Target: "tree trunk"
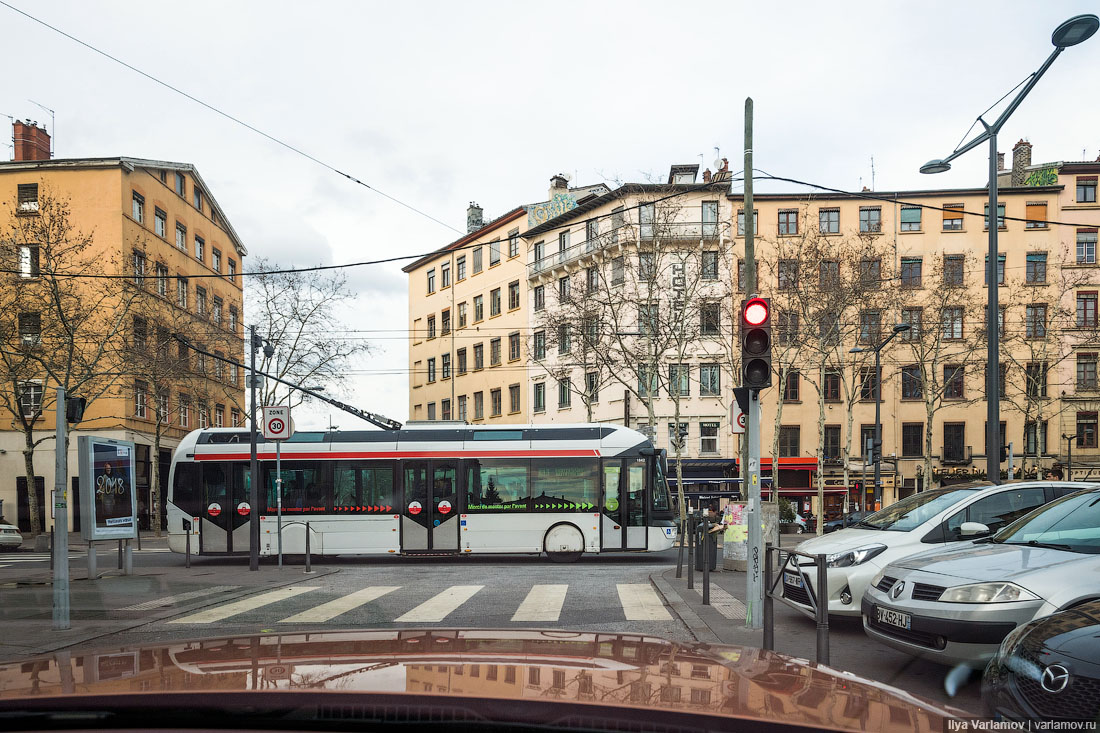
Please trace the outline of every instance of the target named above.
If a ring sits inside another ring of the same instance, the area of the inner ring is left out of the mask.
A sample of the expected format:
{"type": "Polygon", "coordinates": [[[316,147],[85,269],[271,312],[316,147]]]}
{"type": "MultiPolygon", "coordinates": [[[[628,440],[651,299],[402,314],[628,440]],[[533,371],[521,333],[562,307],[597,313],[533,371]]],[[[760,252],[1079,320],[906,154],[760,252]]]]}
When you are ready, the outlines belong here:
{"type": "Polygon", "coordinates": [[[154,432],[154,440],[151,453],[150,490],[150,520],[156,537],[161,537],[162,529],[160,521],[160,504],[161,500],[160,487],[160,476],[159,457],[161,441],[161,430],[159,424],[154,432]]]}
{"type": "MultiPolygon", "coordinates": [[[[39,508],[37,496],[34,465],[33,461],[34,451],[33,428],[24,431],[25,445],[23,452],[24,458],[25,473],[27,484],[28,504],[32,537],[42,533],[43,529],[39,521],[39,508]]],[[[18,506],[16,512],[18,513],[18,506]]]]}

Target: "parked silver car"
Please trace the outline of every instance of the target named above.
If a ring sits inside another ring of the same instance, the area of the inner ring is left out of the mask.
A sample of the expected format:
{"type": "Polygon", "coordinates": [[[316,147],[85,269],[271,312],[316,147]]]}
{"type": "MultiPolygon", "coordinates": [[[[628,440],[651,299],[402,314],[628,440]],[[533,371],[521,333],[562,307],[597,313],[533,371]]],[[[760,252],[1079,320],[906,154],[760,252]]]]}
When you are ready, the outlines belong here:
{"type": "Polygon", "coordinates": [[[873,580],[860,605],[866,634],[891,647],[947,664],[965,663],[980,667],[995,654],[1002,640],[1018,626],[1087,601],[1100,598],[1100,488],[1068,495],[1034,511],[987,538],[907,557],[885,567],[873,580]]]}

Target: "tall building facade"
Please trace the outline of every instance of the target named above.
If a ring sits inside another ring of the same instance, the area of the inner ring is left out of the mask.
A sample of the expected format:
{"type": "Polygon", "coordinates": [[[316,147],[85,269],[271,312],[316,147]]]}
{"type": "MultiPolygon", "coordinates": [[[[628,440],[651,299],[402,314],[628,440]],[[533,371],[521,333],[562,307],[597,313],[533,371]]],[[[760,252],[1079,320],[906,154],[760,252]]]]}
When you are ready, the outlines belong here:
{"type": "MultiPolygon", "coordinates": [[[[139,523],[148,528],[154,510],[163,513],[163,491],[157,508],[150,488],[155,474],[166,489],[171,450],[186,433],[201,426],[244,424],[243,376],[236,367],[190,350],[175,340],[176,334],[212,354],[239,361],[243,358],[243,303],[241,273],[247,251],[197,170],[191,164],[131,158],[50,159],[48,134],[32,124],[16,123],[16,139],[30,141],[17,147],[15,160],[0,163],[0,201],[4,202],[5,258],[3,300],[19,311],[7,313],[4,398],[6,417],[0,425],[0,470],[9,478],[0,484],[4,515],[27,532],[32,526],[25,456],[28,436],[39,443],[33,452],[40,529],[52,526],[47,493],[54,487],[53,399],[62,371],[91,402],[83,419],[70,433],[68,464],[73,488],[69,507],[78,507],[77,434],[90,434],[135,442],[139,523]],[[69,301],[65,309],[49,307],[41,296],[49,292],[69,301]],[[54,353],[72,346],[78,357],[65,362],[54,353]],[[88,320],[63,326],[66,312],[88,320]],[[114,366],[97,373],[96,358],[114,366]]],[[[78,509],[69,510],[72,530],[81,523],[78,509]]]]}

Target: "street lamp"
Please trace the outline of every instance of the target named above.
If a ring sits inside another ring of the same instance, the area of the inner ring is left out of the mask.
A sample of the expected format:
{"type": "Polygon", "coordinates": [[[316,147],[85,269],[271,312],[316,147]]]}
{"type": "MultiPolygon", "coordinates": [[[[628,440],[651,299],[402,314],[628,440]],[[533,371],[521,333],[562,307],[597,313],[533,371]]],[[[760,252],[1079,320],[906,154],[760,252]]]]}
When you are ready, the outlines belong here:
{"type": "MultiPolygon", "coordinates": [[[[881,471],[881,381],[881,370],[880,353],[883,348],[900,333],[910,330],[911,324],[901,323],[893,327],[889,336],[877,345],[872,348],[875,356],[875,437],[872,450],[874,465],[874,500],[877,508],[881,508],[882,496],[881,471]]],[[[860,347],[853,347],[849,353],[864,353],[867,349],[860,347]]]]}
{"type": "Polygon", "coordinates": [[[1063,434],[1061,437],[1067,441],[1067,470],[1065,480],[1072,481],[1072,445],[1073,441],[1078,440],[1080,435],[1076,434],[1072,435],[1063,434]]]}
{"type": "Polygon", "coordinates": [[[989,140],[989,199],[987,216],[988,244],[987,276],[988,286],[987,325],[987,357],[988,363],[986,387],[987,403],[986,441],[987,475],[991,480],[999,475],[1000,468],[999,451],[1000,440],[999,421],[999,376],[998,285],[995,268],[998,261],[997,184],[997,135],[1004,124],[1058,56],[1064,49],[1087,40],[1100,28],[1100,18],[1089,13],[1073,17],[1059,25],[1052,34],[1051,41],[1056,48],[995,121],[990,125],[979,115],[984,131],[968,142],[957,148],[945,159],[934,159],[920,167],[920,172],[928,174],[940,173],[950,170],[950,161],[989,140]]]}

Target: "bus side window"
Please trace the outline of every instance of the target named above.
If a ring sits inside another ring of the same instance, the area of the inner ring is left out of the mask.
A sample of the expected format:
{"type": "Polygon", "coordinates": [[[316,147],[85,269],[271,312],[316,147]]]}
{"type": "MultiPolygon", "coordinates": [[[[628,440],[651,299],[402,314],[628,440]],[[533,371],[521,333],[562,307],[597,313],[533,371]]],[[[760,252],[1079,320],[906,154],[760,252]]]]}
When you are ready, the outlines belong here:
{"type": "Polygon", "coordinates": [[[202,515],[202,498],[199,480],[199,466],[193,463],[179,462],[175,468],[172,497],[172,503],[192,517],[202,515]]]}

